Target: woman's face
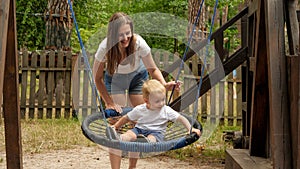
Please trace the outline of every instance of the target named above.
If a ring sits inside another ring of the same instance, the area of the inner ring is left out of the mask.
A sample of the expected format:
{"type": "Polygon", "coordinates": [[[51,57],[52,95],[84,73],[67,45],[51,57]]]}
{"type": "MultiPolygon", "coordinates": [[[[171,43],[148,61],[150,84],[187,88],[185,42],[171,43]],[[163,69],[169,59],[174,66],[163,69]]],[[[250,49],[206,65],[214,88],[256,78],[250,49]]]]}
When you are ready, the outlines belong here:
{"type": "Polygon", "coordinates": [[[124,24],[126,25],[122,25],[119,30],[119,43],[120,47],[125,48],[129,46],[130,40],[132,36],[132,34],[131,29],[129,24],[124,24]]]}

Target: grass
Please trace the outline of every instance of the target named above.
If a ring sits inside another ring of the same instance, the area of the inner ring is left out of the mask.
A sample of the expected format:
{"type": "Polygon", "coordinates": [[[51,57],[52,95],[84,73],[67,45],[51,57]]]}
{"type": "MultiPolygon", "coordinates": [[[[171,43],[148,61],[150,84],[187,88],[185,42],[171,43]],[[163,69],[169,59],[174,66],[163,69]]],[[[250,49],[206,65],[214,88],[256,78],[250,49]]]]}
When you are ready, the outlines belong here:
{"type": "MultiPolygon", "coordinates": [[[[82,146],[88,147],[91,146],[95,146],[96,144],[90,141],[82,134],[80,126],[80,121],[73,119],[53,119],[41,120],[36,119],[32,120],[22,120],[21,123],[22,147],[23,152],[28,153],[41,153],[46,152],[52,150],[58,150],[71,149],[75,147],[82,146]]],[[[232,127],[220,126],[215,128],[213,132],[205,139],[199,141],[193,144],[180,149],[167,152],[162,155],[168,156],[182,160],[189,160],[193,161],[197,160],[203,162],[222,164],[224,164],[225,160],[225,150],[232,147],[232,143],[223,141],[223,131],[230,130],[240,130],[240,127],[232,127]]],[[[4,127],[2,120],[0,128],[0,152],[5,152],[4,127]]],[[[204,132],[206,129],[204,125],[204,132]]]]}
{"type": "MultiPolygon", "coordinates": [[[[232,130],[237,131],[241,129],[240,127],[220,126],[218,126],[210,136],[203,140],[195,143],[193,144],[177,150],[171,151],[164,153],[168,156],[179,159],[184,160],[197,161],[197,163],[210,163],[220,164],[220,165],[225,163],[225,150],[228,148],[232,148],[232,143],[230,142],[225,142],[223,138],[224,134],[223,132],[225,131],[232,130]]],[[[205,131],[205,127],[204,125],[204,129],[205,131]]]]}
{"type": "MultiPolygon", "coordinates": [[[[91,146],[96,145],[90,141],[82,134],[79,121],[70,119],[69,120],[65,119],[49,119],[45,120],[35,119],[33,120],[21,120],[21,126],[22,148],[23,152],[28,153],[39,153],[46,152],[50,150],[69,149],[79,145],[80,146],[91,146]]],[[[0,145],[0,152],[5,151],[4,130],[3,122],[1,126],[0,145]]]]}

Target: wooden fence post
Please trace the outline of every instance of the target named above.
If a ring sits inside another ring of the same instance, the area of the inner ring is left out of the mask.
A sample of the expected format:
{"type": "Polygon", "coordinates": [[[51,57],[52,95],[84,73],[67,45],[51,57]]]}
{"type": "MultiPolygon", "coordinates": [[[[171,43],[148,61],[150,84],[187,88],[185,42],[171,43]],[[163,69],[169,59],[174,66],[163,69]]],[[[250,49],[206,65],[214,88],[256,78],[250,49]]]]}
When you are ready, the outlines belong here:
{"type": "Polygon", "coordinates": [[[34,119],[35,105],[36,86],[36,80],[37,60],[37,53],[35,52],[34,51],[31,55],[31,62],[30,66],[31,70],[30,77],[30,89],[29,106],[29,117],[30,119],[34,119]]]}
{"type": "Polygon", "coordinates": [[[46,57],[47,55],[45,50],[43,50],[40,55],[40,67],[41,69],[39,73],[39,82],[38,99],[38,119],[42,119],[43,118],[44,106],[44,101],[46,98],[46,92],[47,94],[46,87],[46,69],[45,71],[46,65],[46,57]]]}
{"type": "Polygon", "coordinates": [[[71,52],[69,51],[65,54],[66,56],[66,68],[71,68],[71,70],[66,69],[68,70],[65,73],[65,86],[64,90],[65,96],[65,103],[64,101],[65,107],[64,116],[65,118],[69,118],[70,117],[71,105],[71,92],[72,70],[73,70],[72,67],[73,57],[71,52]]]}
{"type": "Polygon", "coordinates": [[[49,70],[47,78],[47,110],[46,118],[47,118],[51,119],[53,114],[52,113],[53,106],[52,101],[53,103],[54,86],[54,74],[53,69],[55,66],[55,53],[54,51],[50,51],[49,54],[49,70]]]}
{"type": "Polygon", "coordinates": [[[22,72],[21,89],[21,95],[20,108],[21,118],[24,119],[25,119],[26,115],[26,97],[27,93],[28,75],[28,65],[29,67],[28,60],[28,51],[27,49],[23,49],[21,50],[22,58],[22,72]]]}

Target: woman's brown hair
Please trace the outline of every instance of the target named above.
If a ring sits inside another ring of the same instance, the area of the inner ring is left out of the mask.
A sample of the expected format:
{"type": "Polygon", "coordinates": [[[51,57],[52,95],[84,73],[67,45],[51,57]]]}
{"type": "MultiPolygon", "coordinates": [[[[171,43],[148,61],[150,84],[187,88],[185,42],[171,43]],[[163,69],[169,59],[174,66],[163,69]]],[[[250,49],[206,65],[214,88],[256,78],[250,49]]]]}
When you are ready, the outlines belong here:
{"type": "Polygon", "coordinates": [[[129,45],[126,49],[126,56],[132,66],[134,66],[135,62],[135,58],[133,55],[135,51],[136,38],[133,33],[133,23],[130,17],[124,13],[120,12],[117,12],[110,18],[108,26],[107,39],[107,48],[108,50],[106,55],[107,61],[107,70],[110,75],[112,75],[115,71],[122,60],[122,55],[120,51],[118,46],[119,40],[119,31],[120,27],[126,24],[129,24],[130,26],[132,36],[130,40],[129,45]]]}

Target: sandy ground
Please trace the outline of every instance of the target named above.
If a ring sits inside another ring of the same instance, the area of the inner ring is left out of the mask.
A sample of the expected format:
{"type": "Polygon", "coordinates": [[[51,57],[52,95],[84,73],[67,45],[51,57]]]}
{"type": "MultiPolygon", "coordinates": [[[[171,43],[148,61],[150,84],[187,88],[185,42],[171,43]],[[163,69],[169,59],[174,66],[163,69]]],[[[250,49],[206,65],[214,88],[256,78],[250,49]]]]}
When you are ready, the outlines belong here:
{"type": "MultiPolygon", "coordinates": [[[[45,153],[27,154],[23,154],[23,168],[26,169],[109,169],[110,167],[108,152],[99,146],[95,146],[91,147],[79,147],[74,149],[66,150],[59,150],[45,153]]],[[[156,156],[140,159],[139,159],[137,167],[139,169],[202,169],[220,169],[225,167],[221,165],[211,164],[202,164],[197,162],[193,162],[182,161],[170,158],[163,156],[156,156]]],[[[3,159],[0,162],[0,169],[6,169],[5,152],[0,152],[0,159],[3,159]]],[[[128,159],[123,158],[121,166],[121,169],[125,169],[128,168],[128,159]]]]}

